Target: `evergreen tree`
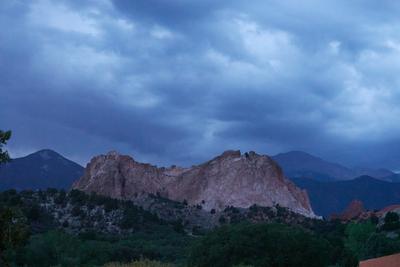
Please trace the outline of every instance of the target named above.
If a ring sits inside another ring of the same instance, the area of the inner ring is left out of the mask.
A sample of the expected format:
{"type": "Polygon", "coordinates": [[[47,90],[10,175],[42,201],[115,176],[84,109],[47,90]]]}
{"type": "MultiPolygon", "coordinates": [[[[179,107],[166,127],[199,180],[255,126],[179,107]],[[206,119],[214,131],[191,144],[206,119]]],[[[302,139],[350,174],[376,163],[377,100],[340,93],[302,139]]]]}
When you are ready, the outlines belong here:
{"type": "Polygon", "coordinates": [[[10,158],[8,152],[5,150],[3,150],[3,144],[4,146],[11,137],[11,131],[4,131],[0,130],[0,164],[6,162],[10,160],[10,158]]]}
{"type": "Polygon", "coordinates": [[[23,215],[19,209],[13,208],[3,207],[0,211],[0,260],[4,266],[10,266],[5,256],[6,251],[20,247],[24,244],[28,237],[28,229],[26,219],[23,215]]]}

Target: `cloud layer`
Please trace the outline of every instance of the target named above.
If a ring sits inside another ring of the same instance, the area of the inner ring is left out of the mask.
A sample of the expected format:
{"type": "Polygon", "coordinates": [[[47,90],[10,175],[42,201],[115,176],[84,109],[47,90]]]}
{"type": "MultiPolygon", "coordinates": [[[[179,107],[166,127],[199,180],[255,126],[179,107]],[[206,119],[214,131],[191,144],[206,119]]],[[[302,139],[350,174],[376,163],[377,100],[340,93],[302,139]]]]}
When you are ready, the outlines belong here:
{"type": "Polygon", "coordinates": [[[25,1],[14,0],[0,2],[0,21],[3,28],[0,32],[0,127],[14,130],[14,137],[9,147],[12,154],[17,156],[45,147],[52,148],[84,164],[93,155],[115,149],[133,155],[136,159],[163,164],[191,164],[200,162],[226,149],[255,150],[262,153],[271,154],[291,150],[302,150],[351,165],[377,165],[395,169],[400,167],[400,89],[400,32],[399,5],[392,1],[366,2],[362,1],[282,1],[207,1],[159,0],[129,1],[53,1],[49,0],[25,1]]]}

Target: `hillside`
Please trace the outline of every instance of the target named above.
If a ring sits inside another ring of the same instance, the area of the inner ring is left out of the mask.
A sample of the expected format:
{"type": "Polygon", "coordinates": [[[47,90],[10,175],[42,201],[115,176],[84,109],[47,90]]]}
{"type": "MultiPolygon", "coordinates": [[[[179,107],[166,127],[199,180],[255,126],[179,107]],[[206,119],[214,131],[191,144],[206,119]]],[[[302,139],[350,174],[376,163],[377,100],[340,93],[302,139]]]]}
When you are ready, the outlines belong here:
{"type": "Polygon", "coordinates": [[[67,159],[54,151],[45,149],[31,154],[24,157],[14,159],[8,163],[0,165],[0,190],[11,189],[21,190],[26,189],[35,189],[60,188],[69,189],[74,181],[83,174],[83,167],[74,162],[67,159]]]}
{"type": "MultiPolygon", "coordinates": [[[[176,209],[186,210],[193,218],[197,217],[195,210],[205,212],[197,206],[190,207],[184,203],[177,203],[153,196],[152,204],[159,205],[155,210],[162,211],[161,216],[140,207],[129,201],[114,199],[93,194],[88,195],[74,189],[67,193],[63,190],[48,189],[44,191],[32,191],[26,190],[19,192],[12,190],[0,192],[0,214],[4,221],[1,227],[23,235],[26,240],[6,254],[3,260],[10,262],[10,266],[24,266],[41,267],[60,266],[64,267],[79,266],[99,266],[112,262],[129,262],[146,259],[155,260],[167,263],[176,263],[177,267],[190,266],[203,267],[214,266],[218,267],[239,266],[241,262],[254,267],[270,266],[346,266],[353,267],[357,266],[357,256],[362,259],[377,255],[386,255],[400,250],[400,239],[386,238],[386,233],[379,230],[379,225],[374,225],[370,222],[353,224],[307,218],[278,206],[272,208],[255,206],[245,209],[230,207],[216,214],[220,218],[214,229],[206,229],[188,228],[185,219],[171,220],[168,213],[175,213],[176,209]],[[373,247],[377,239],[381,247],[373,247]],[[314,259],[310,261],[310,255],[320,255],[314,259]],[[358,234],[361,230],[364,234],[361,239],[358,234]],[[290,257],[291,264],[285,264],[290,257]],[[366,248],[359,244],[367,244],[366,248]]],[[[207,212],[209,219],[214,216],[213,212],[207,212]]],[[[399,232],[397,224],[392,233],[399,232]]],[[[122,266],[117,263],[106,266],[122,266]]],[[[136,266],[154,266],[152,265],[132,265],[136,266]]],[[[11,235],[13,241],[17,235],[11,235]]]]}

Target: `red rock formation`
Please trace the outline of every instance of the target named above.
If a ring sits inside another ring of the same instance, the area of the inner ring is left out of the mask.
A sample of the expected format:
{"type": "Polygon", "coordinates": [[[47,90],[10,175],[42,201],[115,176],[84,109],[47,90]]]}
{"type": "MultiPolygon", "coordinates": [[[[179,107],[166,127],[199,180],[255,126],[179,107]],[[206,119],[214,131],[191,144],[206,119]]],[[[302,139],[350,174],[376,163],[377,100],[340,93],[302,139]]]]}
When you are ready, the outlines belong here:
{"type": "Polygon", "coordinates": [[[389,211],[390,212],[395,212],[400,214],[400,205],[393,205],[385,207],[382,209],[378,211],[369,211],[365,209],[362,202],[358,200],[353,200],[345,210],[344,212],[338,215],[335,214],[331,216],[331,219],[338,219],[344,221],[348,221],[352,220],[357,221],[361,221],[366,220],[372,217],[375,217],[379,219],[383,219],[389,211]]]}
{"type": "Polygon", "coordinates": [[[362,201],[358,200],[353,200],[348,206],[341,214],[337,215],[332,215],[332,219],[339,219],[345,221],[346,221],[360,217],[360,215],[361,215],[366,212],[366,209],[365,209],[362,201]]]}
{"type": "Polygon", "coordinates": [[[84,176],[74,184],[73,188],[88,192],[92,192],[116,198],[131,199],[137,194],[146,193],[160,194],[173,200],[182,201],[186,200],[190,204],[202,204],[203,208],[207,210],[215,209],[220,210],[227,206],[246,207],[256,204],[263,206],[270,206],[277,204],[290,209],[295,212],[311,217],[315,216],[310,205],[307,193],[297,187],[285,178],[280,168],[270,157],[252,152],[242,154],[238,151],[226,151],[221,155],[203,164],[189,168],[172,167],[168,168],[158,168],[149,164],[145,164],[134,161],[131,157],[120,155],[115,152],[111,152],[106,155],[101,155],[93,158],[86,168],[84,176]]]}

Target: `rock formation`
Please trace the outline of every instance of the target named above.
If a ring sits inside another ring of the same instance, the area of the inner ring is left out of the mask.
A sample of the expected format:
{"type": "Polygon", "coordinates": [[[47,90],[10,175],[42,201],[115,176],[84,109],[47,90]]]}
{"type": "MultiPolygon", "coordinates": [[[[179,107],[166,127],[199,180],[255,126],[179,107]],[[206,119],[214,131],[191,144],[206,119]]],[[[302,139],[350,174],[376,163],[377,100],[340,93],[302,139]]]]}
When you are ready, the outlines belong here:
{"type": "Polygon", "coordinates": [[[391,205],[379,210],[371,211],[373,210],[366,210],[362,202],[358,200],[353,200],[345,210],[340,214],[335,214],[331,215],[331,219],[335,220],[336,219],[343,221],[364,221],[370,219],[374,217],[378,219],[381,225],[383,224],[383,221],[387,213],[394,212],[400,214],[400,204],[395,205],[391,205]]]}
{"type": "Polygon", "coordinates": [[[169,168],[159,168],[152,165],[137,162],[130,157],[113,152],[107,154],[94,157],[87,166],[83,177],[73,184],[73,188],[81,190],[88,193],[93,192],[115,198],[128,199],[133,199],[141,194],[156,194],[177,201],[185,201],[192,205],[201,205],[206,210],[221,210],[228,206],[247,208],[254,204],[262,206],[271,206],[278,204],[300,214],[310,217],[315,217],[309,202],[307,193],[297,187],[285,178],[280,167],[269,157],[251,152],[242,154],[238,151],[227,151],[206,163],[188,168],[173,167],[169,168]]]}
{"type": "Polygon", "coordinates": [[[353,200],[348,206],[341,214],[337,215],[332,215],[331,218],[333,219],[337,219],[341,220],[346,221],[357,218],[366,212],[366,210],[362,201],[358,200],[353,200]]]}

